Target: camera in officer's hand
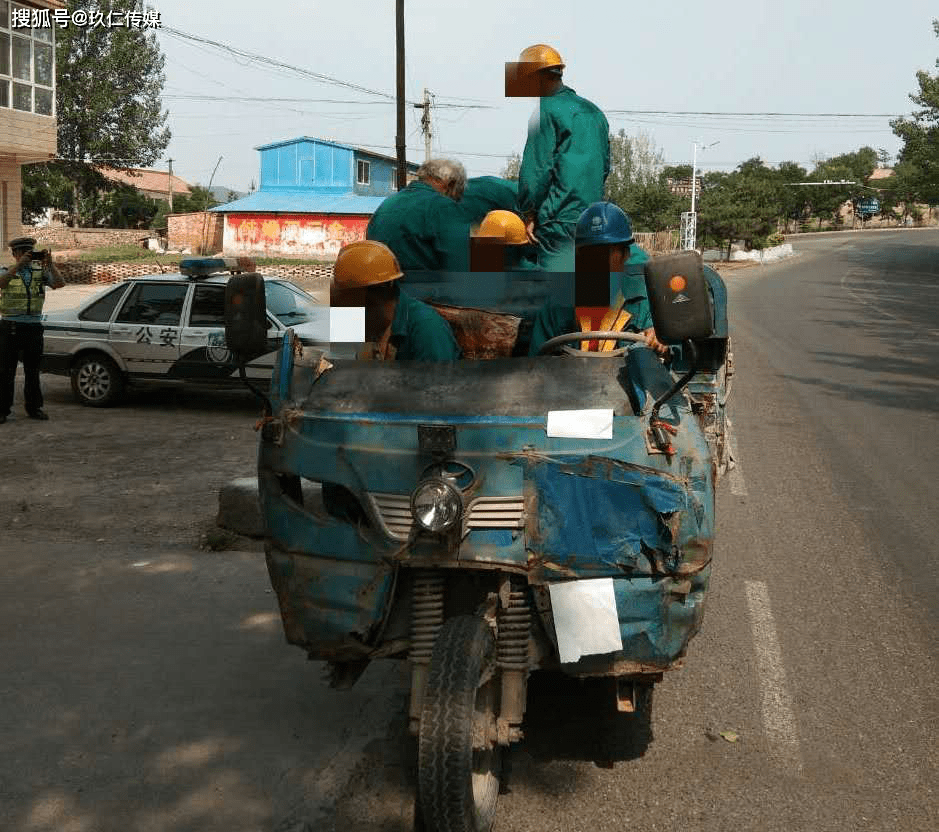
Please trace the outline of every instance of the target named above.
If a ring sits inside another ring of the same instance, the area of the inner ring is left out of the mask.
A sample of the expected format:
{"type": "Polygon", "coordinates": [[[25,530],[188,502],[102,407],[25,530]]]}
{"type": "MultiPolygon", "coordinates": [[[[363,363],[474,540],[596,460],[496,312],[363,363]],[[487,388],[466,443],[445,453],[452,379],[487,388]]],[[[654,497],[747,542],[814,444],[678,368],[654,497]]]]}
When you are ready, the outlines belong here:
{"type": "Polygon", "coordinates": [[[32,261],[42,261],[46,259],[47,254],[49,254],[49,250],[33,250],[30,255],[32,261]]]}

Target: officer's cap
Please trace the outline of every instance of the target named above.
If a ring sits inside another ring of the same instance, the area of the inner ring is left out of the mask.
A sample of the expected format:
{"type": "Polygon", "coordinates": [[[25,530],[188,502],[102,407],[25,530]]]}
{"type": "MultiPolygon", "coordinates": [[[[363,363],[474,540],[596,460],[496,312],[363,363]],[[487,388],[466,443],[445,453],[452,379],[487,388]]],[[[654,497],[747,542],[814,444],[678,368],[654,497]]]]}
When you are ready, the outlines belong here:
{"type": "Polygon", "coordinates": [[[27,237],[20,237],[12,239],[9,245],[12,250],[26,249],[30,249],[34,248],[37,242],[35,238],[27,237]]]}

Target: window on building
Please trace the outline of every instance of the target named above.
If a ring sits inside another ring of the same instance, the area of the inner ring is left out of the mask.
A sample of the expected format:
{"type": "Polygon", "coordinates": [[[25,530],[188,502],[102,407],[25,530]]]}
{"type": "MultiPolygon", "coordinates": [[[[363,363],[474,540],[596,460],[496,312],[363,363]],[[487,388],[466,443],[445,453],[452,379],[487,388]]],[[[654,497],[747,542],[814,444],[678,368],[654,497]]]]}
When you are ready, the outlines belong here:
{"type": "Polygon", "coordinates": [[[11,28],[11,15],[14,10],[20,10],[31,16],[35,9],[4,0],[0,0],[0,106],[50,116],[54,115],[54,30],[52,25],[32,28],[11,28]]]}
{"type": "Polygon", "coordinates": [[[397,167],[393,167],[391,174],[392,190],[398,190],[398,182],[397,167]]]}
{"type": "Polygon", "coordinates": [[[357,160],[357,183],[366,185],[370,184],[370,163],[363,160],[357,160]]]}

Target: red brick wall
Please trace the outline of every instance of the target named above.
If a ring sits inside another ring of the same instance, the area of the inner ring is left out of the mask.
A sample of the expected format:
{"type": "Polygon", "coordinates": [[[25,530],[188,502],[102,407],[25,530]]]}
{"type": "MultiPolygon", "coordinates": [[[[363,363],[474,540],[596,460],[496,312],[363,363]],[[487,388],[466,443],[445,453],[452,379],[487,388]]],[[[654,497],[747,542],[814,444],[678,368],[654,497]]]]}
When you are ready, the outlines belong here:
{"type": "Polygon", "coordinates": [[[190,248],[194,254],[201,252],[204,237],[205,242],[204,253],[216,253],[222,251],[223,243],[224,219],[222,214],[210,212],[197,212],[185,214],[172,214],[167,216],[168,226],[168,244],[170,248],[190,248]]]}

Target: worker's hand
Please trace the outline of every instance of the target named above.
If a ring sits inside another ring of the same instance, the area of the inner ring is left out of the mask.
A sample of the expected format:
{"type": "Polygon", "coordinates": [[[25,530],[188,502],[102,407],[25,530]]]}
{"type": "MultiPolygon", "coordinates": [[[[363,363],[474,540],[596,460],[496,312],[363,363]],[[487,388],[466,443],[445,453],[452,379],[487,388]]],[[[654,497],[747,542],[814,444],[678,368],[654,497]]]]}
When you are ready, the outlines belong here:
{"type": "Polygon", "coordinates": [[[44,253],[42,260],[43,267],[51,266],[53,261],[51,251],[47,249],[44,253]]]}
{"type": "Polygon", "coordinates": [[[668,346],[661,343],[657,338],[655,334],[654,328],[650,327],[642,332],[643,336],[645,336],[647,345],[660,355],[664,356],[668,354],[670,350],[668,346]]]}
{"type": "Polygon", "coordinates": [[[538,238],[534,235],[535,222],[533,218],[526,221],[525,226],[526,234],[530,243],[534,245],[540,245],[538,238]]]}

